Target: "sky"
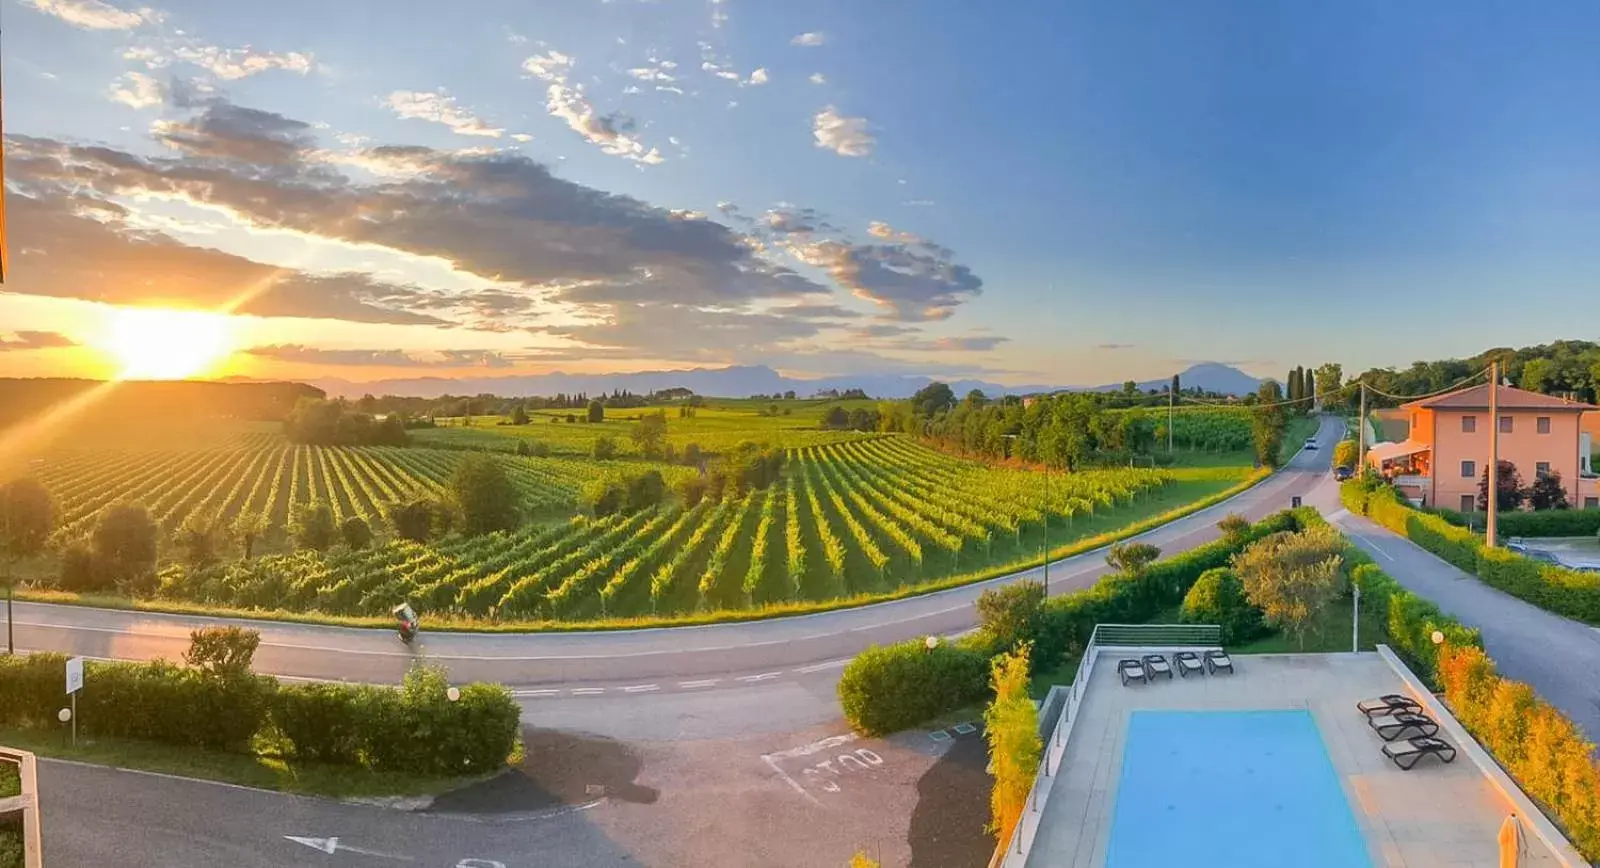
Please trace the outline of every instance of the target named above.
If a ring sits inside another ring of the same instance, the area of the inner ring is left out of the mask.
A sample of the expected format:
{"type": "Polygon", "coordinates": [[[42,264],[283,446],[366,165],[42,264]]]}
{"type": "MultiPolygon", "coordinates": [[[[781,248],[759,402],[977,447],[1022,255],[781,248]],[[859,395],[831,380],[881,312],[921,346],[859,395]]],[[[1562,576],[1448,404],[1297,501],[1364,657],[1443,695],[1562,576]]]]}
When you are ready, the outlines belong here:
{"type": "Polygon", "coordinates": [[[1351,371],[1600,333],[1600,7],[1587,1],[1516,4],[1231,2],[1171,3],[675,0],[216,3],[205,0],[2,0],[9,264],[0,296],[0,376],[170,374],[352,379],[768,365],[794,377],[897,372],[1019,383],[1097,383],[1162,377],[1197,361],[1222,361],[1261,376],[1335,359],[1351,371]],[[128,310],[211,311],[177,318],[128,310]]]}

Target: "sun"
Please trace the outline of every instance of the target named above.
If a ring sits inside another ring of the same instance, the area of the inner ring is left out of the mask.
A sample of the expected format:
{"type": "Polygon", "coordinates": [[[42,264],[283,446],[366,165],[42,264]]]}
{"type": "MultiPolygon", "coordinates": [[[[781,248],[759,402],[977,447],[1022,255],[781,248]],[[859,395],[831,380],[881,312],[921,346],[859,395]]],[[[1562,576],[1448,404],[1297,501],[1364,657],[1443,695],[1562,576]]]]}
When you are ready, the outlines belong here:
{"type": "Polygon", "coordinates": [[[154,309],[119,309],[112,314],[103,348],[120,364],[119,379],[182,379],[205,374],[229,356],[234,349],[232,327],[229,317],[211,313],[154,309]]]}

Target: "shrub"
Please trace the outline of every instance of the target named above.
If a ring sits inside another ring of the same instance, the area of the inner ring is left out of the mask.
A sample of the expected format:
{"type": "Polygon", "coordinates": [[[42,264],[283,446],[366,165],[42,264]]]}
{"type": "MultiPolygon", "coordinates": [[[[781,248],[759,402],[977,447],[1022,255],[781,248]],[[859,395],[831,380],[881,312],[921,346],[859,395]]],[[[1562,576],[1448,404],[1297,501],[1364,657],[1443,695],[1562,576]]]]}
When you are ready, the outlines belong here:
{"type": "Polygon", "coordinates": [[[224,678],[237,677],[249,673],[254,654],[260,644],[260,634],[256,630],[231,626],[212,626],[193,630],[190,634],[190,647],[185,654],[185,663],[214,676],[224,678]]]}
{"type": "Polygon", "coordinates": [[[1247,518],[1237,513],[1230,513],[1218,522],[1216,526],[1221,533],[1224,539],[1236,542],[1245,538],[1251,526],[1251,524],[1247,518]]]}
{"type": "Polygon", "coordinates": [[[1345,439],[1336,444],[1333,454],[1333,463],[1335,467],[1345,467],[1354,468],[1358,458],[1358,443],[1353,439],[1345,439]]]}
{"type": "Polygon", "coordinates": [[[676,493],[680,499],[684,508],[691,508],[697,505],[707,494],[708,484],[705,478],[701,476],[690,476],[679,480],[674,487],[676,493]]]}
{"type": "Polygon", "coordinates": [[[61,553],[58,584],[64,591],[83,592],[108,589],[113,585],[95,569],[93,552],[87,544],[81,541],[70,543],[61,553]]]}
{"type": "Polygon", "coordinates": [[[262,728],[270,694],[277,684],[273,679],[250,675],[226,679],[210,677],[198,670],[187,669],[164,662],[136,663],[89,661],[86,665],[84,688],[79,695],[79,729],[93,735],[247,753],[251,738],[262,728]]]}
{"type": "Polygon", "coordinates": [[[921,639],[888,646],[873,646],[852,660],[845,669],[836,690],[846,719],[856,731],[870,735],[887,734],[922,723],[936,716],[987,698],[988,658],[983,652],[943,641],[930,651],[921,639]]]}
{"type": "Polygon", "coordinates": [[[1295,635],[1303,649],[1305,630],[1342,589],[1341,554],[1347,543],[1329,526],[1321,523],[1296,533],[1279,533],[1255,542],[1233,557],[1232,564],[1250,602],[1261,609],[1266,623],[1295,635]]]}
{"type": "Polygon", "coordinates": [[[1593,536],[1600,532],[1600,510],[1590,509],[1586,510],[1568,509],[1564,510],[1530,511],[1510,511],[1501,513],[1497,518],[1497,531],[1507,536],[1542,537],[1593,536]]]}
{"type": "Polygon", "coordinates": [[[592,457],[597,460],[608,460],[614,458],[618,452],[615,439],[609,436],[600,436],[594,441],[592,447],[592,457]]]}
{"type": "Polygon", "coordinates": [[[319,501],[312,501],[300,505],[291,519],[291,532],[296,548],[314,551],[324,551],[334,543],[337,531],[331,509],[326,503],[319,501]]]}
{"type": "Polygon", "coordinates": [[[1004,650],[1035,639],[1042,605],[1045,598],[1042,583],[1024,580],[997,588],[986,589],[981,593],[976,605],[980,627],[994,648],[1004,650]]]}
{"type": "Polygon", "coordinates": [[[1042,748],[1039,732],[1038,712],[1029,693],[1029,647],[1025,642],[1015,650],[996,656],[991,663],[991,686],[996,698],[984,711],[985,732],[994,782],[991,797],[991,819],[989,827],[1001,845],[1008,841],[1022,813],[1039,765],[1042,748]]]}
{"type": "Polygon", "coordinates": [[[135,591],[145,586],[152,575],[157,559],[158,528],[143,505],[125,504],[113,505],[101,514],[92,533],[93,569],[97,576],[96,585],[114,584],[128,591],[135,591]]]}
{"type": "Polygon", "coordinates": [[[387,504],[384,509],[385,515],[398,537],[415,542],[425,542],[448,531],[453,515],[448,506],[434,498],[425,496],[398,503],[387,504]]]}
{"type": "Polygon", "coordinates": [[[1261,611],[1246,598],[1243,586],[1236,574],[1229,568],[1215,568],[1203,572],[1184,597],[1181,609],[1181,620],[1186,623],[1215,624],[1221,627],[1223,644],[1246,643],[1263,632],[1263,616],[1261,611]]]}
{"type": "Polygon", "coordinates": [[[1131,542],[1118,542],[1111,545],[1105,559],[1108,566],[1122,573],[1139,574],[1149,564],[1160,557],[1160,548],[1147,543],[1131,542]]]}
{"type": "Polygon", "coordinates": [[[449,486],[455,509],[459,512],[463,531],[470,535],[481,535],[500,530],[512,530],[521,520],[521,495],[515,487],[501,462],[491,455],[479,453],[464,457],[452,473],[449,486]]]}
{"type": "Polygon", "coordinates": [[[373,533],[370,526],[365,519],[359,516],[350,516],[341,523],[339,528],[340,536],[345,545],[353,550],[359,550],[367,548],[373,542],[373,533]]]}

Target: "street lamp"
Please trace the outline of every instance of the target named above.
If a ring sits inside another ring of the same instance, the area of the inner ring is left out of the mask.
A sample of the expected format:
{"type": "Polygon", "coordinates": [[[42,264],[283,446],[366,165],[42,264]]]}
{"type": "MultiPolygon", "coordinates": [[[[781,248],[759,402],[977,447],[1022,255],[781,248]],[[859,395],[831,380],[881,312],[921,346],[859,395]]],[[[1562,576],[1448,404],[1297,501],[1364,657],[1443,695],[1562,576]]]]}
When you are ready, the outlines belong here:
{"type": "Polygon", "coordinates": [[[935,635],[928,635],[924,641],[925,649],[930,653],[936,649],[940,642],[939,637],[935,635]]]}
{"type": "Polygon", "coordinates": [[[455,686],[450,686],[445,693],[449,702],[458,702],[461,696],[461,692],[459,688],[455,686]]]}
{"type": "Polygon", "coordinates": [[[1442,645],[1445,640],[1445,635],[1440,631],[1436,630],[1431,633],[1431,641],[1436,645],[1442,645]]]}

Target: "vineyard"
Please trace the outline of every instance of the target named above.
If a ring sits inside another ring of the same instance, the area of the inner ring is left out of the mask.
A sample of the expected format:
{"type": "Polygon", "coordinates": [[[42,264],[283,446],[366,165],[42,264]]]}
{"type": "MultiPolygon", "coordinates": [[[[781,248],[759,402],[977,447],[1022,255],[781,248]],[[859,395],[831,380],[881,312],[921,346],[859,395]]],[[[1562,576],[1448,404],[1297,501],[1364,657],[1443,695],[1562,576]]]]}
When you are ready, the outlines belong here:
{"type": "MultiPolygon", "coordinates": [[[[68,540],[86,535],[102,509],[121,500],[142,503],[163,530],[175,530],[193,513],[225,522],[244,511],[267,515],[274,526],[283,527],[298,504],[315,500],[328,503],[337,521],[355,515],[378,525],[383,504],[442,489],[463,453],[449,450],[385,447],[326,447],[288,444],[277,434],[249,432],[197,449],[80,450],[40,459],[32,471],[55,498],[60,512],[57,539],[68,540]]],[[[530,512],[570,512],[582,483],[604,469],[595,462],[556,458],[534,460],[507,455],[499,456],[530,512]]],[[[663,468],[670,478],[694,472],[684,468],[663,468]]]]}
{"type": "Polygon", "coordinates": [[[402,598],[435,615],[514,620],[580,620],[601,617],[677,614],[888,591],[1035,553],[1045,520],[1062,529],[1113,512],[1171,480],[1165,471],[1134,469],[1073,474],[1055,479],[1047,497],[1036,473],[991,469],[945,456],[898,437],[794,449],[782,480],[766,489],[685,509],[675,505],[597,519],[581,516],[557,524],[427,545],[398,541],[364,551],[296,552],[196,572],[173,566],[163,574],[161,594],[178,599],[239,608],[270,607],[348,615],[380,615],[402,598]]]}
{"type": "MultiPolygon", "coordinates": [[[[1177,409],[1172,416],[1172,439],[1175,449],[1215,453],[1237,452],[1250,449],[1252,445],[1251,410],[1241,407],[1198,408],[1191,405],[1177,409]]],[[[1164,411],[1150,411],[1157,420],[1156,439],[1159,446],[1164,449],[1167,439],[1167,418],[1164,411]]]]}

